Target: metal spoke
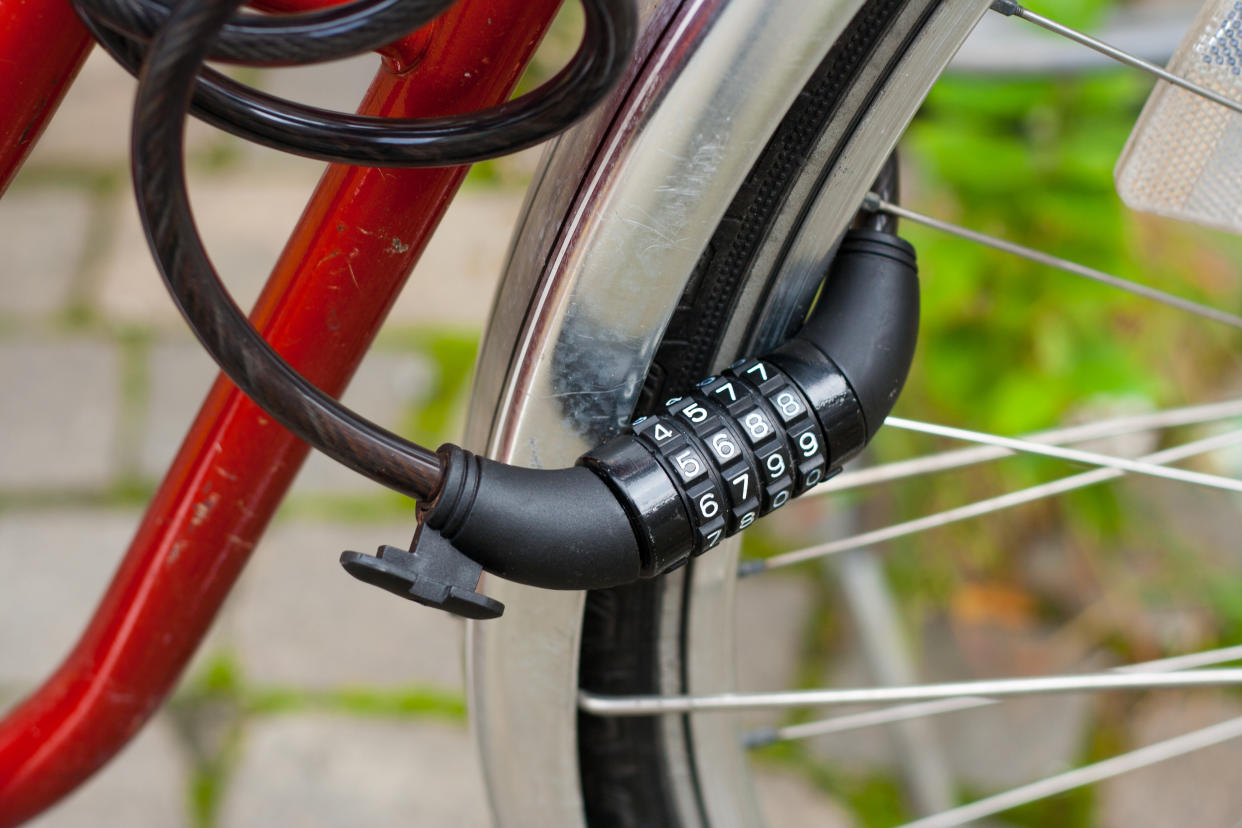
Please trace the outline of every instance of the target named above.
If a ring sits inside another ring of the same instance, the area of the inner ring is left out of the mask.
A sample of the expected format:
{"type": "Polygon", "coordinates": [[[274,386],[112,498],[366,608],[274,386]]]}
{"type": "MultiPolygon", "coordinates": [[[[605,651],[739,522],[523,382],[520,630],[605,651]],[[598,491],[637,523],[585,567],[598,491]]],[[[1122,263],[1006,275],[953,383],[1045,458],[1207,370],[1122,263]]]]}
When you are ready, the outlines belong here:
{"type": "MultiPolygon", "coordinates": [[[[743,742],[748,749],[762,747],[776,742],[808,738],[997,704],[999,700],[993,698],[966,697],[901,705],[778,727],[755,730],[745,735],[743,742]]],[[[1242,659],[1242,645],[1238,645],[1113,668],[1112,673],[1171,672],[1218,664],[1242,659]]]]}
{"type": "MultiPolygon", "coordinates": [[[[1118,469],[1100,468],[973,503],[872,531],[764,559],[744,560],[739,568],[739,577],[749,576],[858,548],[874,545],[991,513],[1121,477],[1126,473],[1118,469]]],[[[1143,462],[1166,464],[1242,442],[1242,429],[1199,440],[1144,456],[1143,462]]]]}
{"type": "Polygon", "coordinates": [[[1210,726],[1026,785],[938,814],[908,823],[905,828],[940,828],[959,825],[1010,809],[1014,807],[1107,779],[1169,759],[1219,744],[1242,736],[1242,716],[1210,726]]]}
{"type": "Polygon", "coordinates": [[[1007,448],[1014,451],[1052,457],[1083,464],[1123,470],[1155,477],[1200,485],[1235,492],[1242,492],[1242,480],[1191,471],[1077,449],[1068,448],[970,430],[922,422],[891,416],[885,420],[885,426],[932,435],[1007,448]]]}
{"type": "Polygon", "coordinates": [[[1227,108],[1242,115],[1242,104],[1201,85],[1172,73],[1161,67],[1130,54],[1090,36],[1031,11],[1010,0],[996,0],[992,5],[993,10],[1007,16],[1014,16],[1032,23],[1046,30],[1080,44],[1123,64],[1151,74],[1160,79],[1227,108]]]}
{"type": "Polygon", "coordinates": [[[602,716],[636,716],[748,710],[763,710],[857,704],[875,704],[969,697],[1008,697],[1059,693],[1174,688],[1242,686],[1242,667],[1169,673],[1115,673],[981,680],[896,687],[797,690],[769,692],[711,694],[692,696],[611,696],[579,691],[579,708],[585,712],[602,716]]]}
{"type": "Polygon", "coordinates": [[[985,234],[928,216],[882,199],[870,193],[864,200],[863,206],[869,210],[888,213],[994,249],[1014,255],[1156,301],[1171,307],[1237,328],[1242,329],[1242,316],[1229,313],[1059,257],[1006,240],[985,234]]]}
{"type": "MultiPolygon", "coordinates": [[[[1174,427],[1242,417],[1242,398],[1215,403],[1164,410],[1054,429],[1027,435],[1023,439],[1044,444],[1065,444],[1174,427]]],[[[824,495],[973,465],[1013,455],[1014,451],[998,446],[977,446],[938,453],[845,472],[834,477],[816,487],[809,495],[824,495]]]]}
{"type": "Polygon", "coordinates": [[[997,700],[975,697],[964,697],[900,705],[775,728],[766,728],[753,731],[743,735],[743,745],[748,748],[755,749],[781,741],[798,740],[921,718],[994,704],[997,700]]]}
{"type": "MultiPolygon", "coordinates": [[[[1242,669],[1183,671],[1242,658],[1242,646],[1117,668],[1102,675],[1007,680],[849,690],[815,690],[780,693],[736,693],[689,697],[605,697],[581,693],[580,709],[597,714],[624,716],[886,702],[907,702],[879,709],[753,732],[745,740],[748,747],[904,721],[994,704],[1012,695],[1126,688],[1226,685],[1242,682],[1242,669]]],[[[1163,466],[1201,452],[1242,442],[1242,430],[1131,459],[1061,447],[1069,443],[1165,426],[1107,426],[1100,424],[1059,429],[1022,438],[1010,438],[891,417],[887,423],[897,428],[979,443],[978,447],[947,452],[842,475],[817,490],[824,494],[985,462],[1023,451],[1101,467],[1095,470],[883,529],[762,561],[744,562],[742,576],[866,546],[1122,476],[1128,471],[1242,493],[1242,481],[1163,466]]],[[[1242,736],[1241,717],[1062,774],[911,823],[922,828],[970,822],[1016,806],[1242,736]]],[[[864,206],[897,216],[1242,330],[1241,316],[1008,241],[925,216],[871,195],[864,206]]],[[[1021,18],[1242,114],[1241,103],[1028,10],[1012,0],[995,0],[994,10],[1021,18]]],[[[1242,415],[1241,400],[1223,404],[1219,418],[1242,415]]]]}

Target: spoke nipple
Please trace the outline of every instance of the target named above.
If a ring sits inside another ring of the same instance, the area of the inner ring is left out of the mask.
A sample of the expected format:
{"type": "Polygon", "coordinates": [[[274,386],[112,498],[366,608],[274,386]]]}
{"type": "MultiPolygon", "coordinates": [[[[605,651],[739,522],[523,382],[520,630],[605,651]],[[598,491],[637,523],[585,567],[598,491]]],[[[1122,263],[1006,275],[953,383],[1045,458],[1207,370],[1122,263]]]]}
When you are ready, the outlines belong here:
{"type": "Polygon", "coordinates": [[[779,734],[775,728],[761,728],[743,734],[742,739],[742,744],[745,749],[751,750],[761,748],[776,743],[779,739],[779,734]]]}
{"type": "Polygon", "coordinates": [[[747,560],[740,563],[738,569],[738,577],[743,578],[761,573],[767,569],[767,563],[763,560],[747,560]]]}
{"type": "Polygon", "coordinates": [[[1021,5],[1013,0],[994,0],[991,4],[991,10],[1006,16],[1020,15],[1022,9],[1021,5]]]}

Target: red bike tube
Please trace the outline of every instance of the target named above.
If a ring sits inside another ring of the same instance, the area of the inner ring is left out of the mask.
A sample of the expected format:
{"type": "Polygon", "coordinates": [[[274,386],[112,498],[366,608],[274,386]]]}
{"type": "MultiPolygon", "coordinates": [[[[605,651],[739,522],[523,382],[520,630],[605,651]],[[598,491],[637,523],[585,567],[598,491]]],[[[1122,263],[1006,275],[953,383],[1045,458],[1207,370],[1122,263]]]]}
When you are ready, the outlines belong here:
{"type": "Polygon", "coordinates": [[[4,113],[0,123],[0,195],[3,194],[82,66],[92,41],[67,0],[0,0],[0,61],[6,68],[0,75],[0,112],[4,113]]]}
{"type": "MultiPolygon", "coordinates": [[[[275,423],[223,377],[216,381],[87,630],[53,676],[0,723],[0,828],[16,825],[45,809],[97,770],[135,734],[165,698],[200,641],[306,456],[307,447],[275,423]]],[[[332,166],[320,182],[250,318],[288,362],[325,391],[338,396],[354,372],[465,173],[465,169],[389,170],[332,166]]],[[[359,110],[368,114],[409,117],[465,112],[506,100],[559,5],[559,0],[464,0],[438,20],[385,53],[384,63],[359,110]]]]}

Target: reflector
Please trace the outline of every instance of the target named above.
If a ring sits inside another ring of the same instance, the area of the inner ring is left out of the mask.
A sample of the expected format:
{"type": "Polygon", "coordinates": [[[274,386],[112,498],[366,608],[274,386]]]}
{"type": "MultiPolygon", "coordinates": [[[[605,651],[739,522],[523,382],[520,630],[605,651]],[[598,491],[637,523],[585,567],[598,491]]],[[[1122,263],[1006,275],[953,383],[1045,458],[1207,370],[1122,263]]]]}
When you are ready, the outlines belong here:
{"type": "MultiPolygon", "coordinates": [[[[1242,116],[1198,95],[1161,81],[1156,84],[1127,142],[1115,170],[1115,182],[1120,197],[1130,208],[1242,234],[1242,116]]],[[[1167,65],[1169,71],[1234,100],[1242,100],[1242,0],[1208,0],[1167,65]]]]}

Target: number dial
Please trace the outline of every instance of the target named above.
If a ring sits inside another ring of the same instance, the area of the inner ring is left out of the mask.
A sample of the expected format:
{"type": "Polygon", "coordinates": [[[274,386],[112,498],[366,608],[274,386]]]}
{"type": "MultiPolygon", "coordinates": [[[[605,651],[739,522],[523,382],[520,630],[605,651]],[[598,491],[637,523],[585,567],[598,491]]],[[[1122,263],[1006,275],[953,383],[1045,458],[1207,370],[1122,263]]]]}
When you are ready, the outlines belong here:
{"type": "Polygon", "coordinates": [[[809,402],[794,383],[773,364],[756,359],[735,362],[723,375],[706,378],[690,393],[667,401],[662,412],[635,422],[632,430],[657,458],[677,488],[694,529],[696,556],[826,478],[829,458],[824,438],[809,402]]]}

